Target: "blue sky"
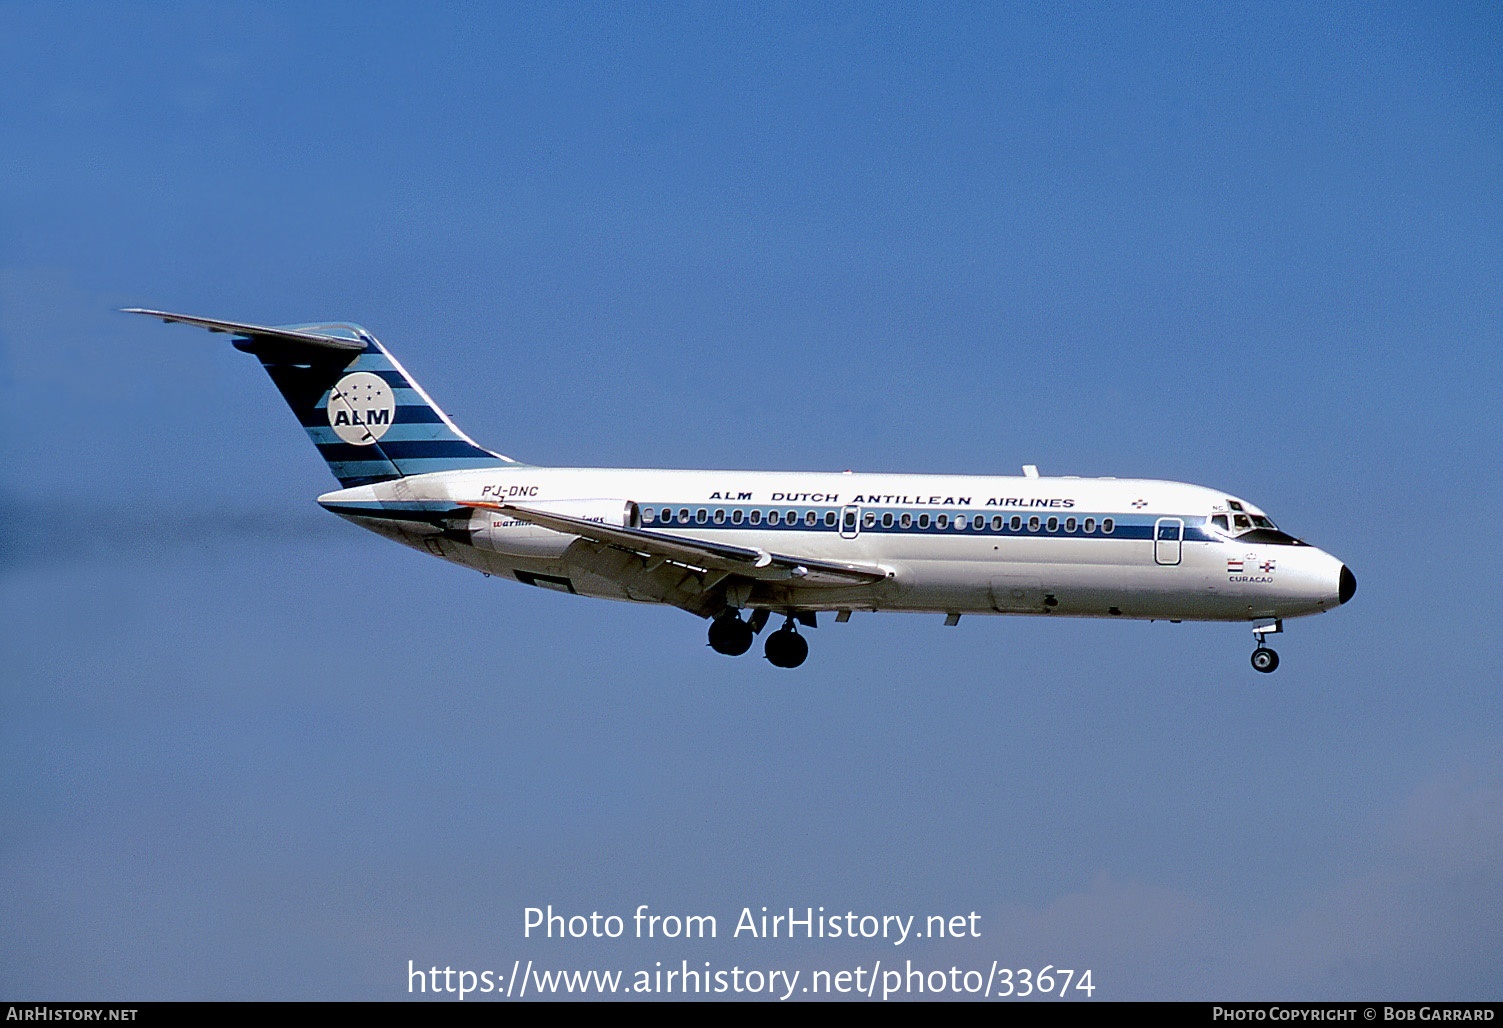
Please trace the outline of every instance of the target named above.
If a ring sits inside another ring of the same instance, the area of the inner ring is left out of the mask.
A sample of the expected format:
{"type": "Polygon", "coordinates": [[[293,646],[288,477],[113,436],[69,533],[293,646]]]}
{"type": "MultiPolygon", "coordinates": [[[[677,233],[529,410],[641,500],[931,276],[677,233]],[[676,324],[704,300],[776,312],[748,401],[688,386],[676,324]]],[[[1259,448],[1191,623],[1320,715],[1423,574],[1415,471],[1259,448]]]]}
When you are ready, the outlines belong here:
{"type": "Polygon", "coordinates": [[[657,960],[836,970],[901,956],[926,964],[1092,967],[1100,998],[1503,998],[1503,702],[1496,543],[1503,371],[1503,16],[1496,6],[867,5],[41,5],[1,2],[0,368],[7,473],[0,482],[0,881],[0,995],[21,998],[401,998],[417,965],[650,967],[657,960]],[[710,653],[697,619],[490,582],[353,529],[312,504],[333,482],[256,364],[216,337],[114,313],[135,304],[265,323],[347,318],[373,330],[479,442],[534,464],[1017,473],[1143,476],[1198,482],[1245,496],[1356,570],[1357,600],[1335,614],[1288,624],[1276,676],[1250,671],[1250,633],[1233,626],[863,616],[815,631],[810,662],[794,674],[710,653]],[[911,944],[753,943],[724,937],[742,906],[980,915],[981,940],[911,944]],[[522,909],[550,903],[562,911],[714,913],[724,926],[713,944],[524,940],[522,909]]]}

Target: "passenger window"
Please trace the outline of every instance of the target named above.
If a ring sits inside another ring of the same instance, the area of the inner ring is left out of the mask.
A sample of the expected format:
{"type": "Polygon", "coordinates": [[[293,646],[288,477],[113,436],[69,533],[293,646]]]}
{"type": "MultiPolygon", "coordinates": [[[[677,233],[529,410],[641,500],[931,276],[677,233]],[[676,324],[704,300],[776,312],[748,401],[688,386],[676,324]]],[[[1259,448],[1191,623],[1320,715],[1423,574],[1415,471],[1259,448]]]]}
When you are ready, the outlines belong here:
{"type": "Polygon", "coordinates": [[[1002,516],[996,515],[991,520],[991,529],[995,532],[999,532],[1002,530],[1004,522],[1002,516]]]}
{"type": "Polygon", "coordinates": [[[713,519],[716,524],[724,524],[726,517],[726,513],[724,509],[717,508],[714,512],[713,519]]]}
{"type": "Polygon", "coordinates": [[[1029,518],[1028,525],[1029,532],[1037,532],[1040,528],[1040,518],[1036,515],[1029,518]]]}
{"type": "Polygon", "coordinates": [[[863,527],[868,528],[874,527],[876,522],[876,514],[872,511],[867,511],[863,513],[862,521],[863,527]]]}
{"type": "Polygon", "coordinates": [[[903,529],[907,529],[911,528],[913,520],[911,514],[906,512],[901,515],[900,522],[900,527],[903,529]]]}
{"type": "Polygon", "coordinates": [[[936,526],[940,529],[945,529],[949,527],[949,516],[946,514],[939,514],[936,519],[936,526]]]}
{"type": "Polygon", "coordinates": [[[1114,530],[1114,519],[1110,518],[1105,518],[1102,522],[1102,532],[1106,534],[1111,534],[1114,530]]]}
{"type": "Polygon", "coordinates": [[[882,516],[882,528],[892,528],[894,523],[894,518],[892,512],[885,512],[882,516]]]}
{"type": "Polygon", "coordinates": [[[1059,526],[1059,519],[1054,516],[1050,516],[1047,521],[1046,527],[1049,532],[1053,533],[1057,531],[1059,526]]]}
{"type": "Polygon", "coordinates": [[[753,525],[757,525],[761,523],[762,517],[762,512],[758,509],[753,509],[749,515],[749,522],[753,525]]]}
{"type": "Polygon", "coordinates": [[[1075,533],[1077,526],[1077,522],[1075,518],[1071,517],[1066,519],[1065,524],[1065,530],[1069,533],[1075,533]]]}
{"type": "Polygon", "coordinates": [[[921,529],[926,529],[929,527],[930,519],[930,515],[927,513],[923,513],[919,516],[918,523],[918,527],[921,529]]]}
{"type": "Polygon", "coordinates": [[[973,529],[980,532],[985,526],[985,520],[984,516],[978,514],[973,517],[972,522],[973,529]]]}
{"type": "Polygon", "coordinates": [[[703,524],[708,520],[708,513],[706,509],[701,508],[696,511],[696,522],[703,524]]]}
{"type": "Polygon", "coordinates": [[[678,521],[682,524],[688,524],[690,520],[690,514],[688,508],[680,508],[678,516],[678,521]]]}
{"type": "Polygon", "coordinates": [[[830,511],[825,514],[824,523],[828,527],[832,527],[836,526],[837,516],[834,511],[830,511]]]}
{"type": "Polygon", "coordinates": [[[808,510],[805,515],[805,525],[812,527],[816,525],[817,517],[817,512],[813,510],[808,510]]]}
{"type": "Polygon", "coordinates": [[[1095,519],[1087,517],[1083,523],[1083,531],[1087,534],[1092,534],[1095,530],[1095,519]]]}
{"type": "Polygon", "coordinates": [[[642,520],[644,524],[651,524],[654,520],[654,512],[652,508],[643,508],[642,513],[642,520]]]}
{"type": "Polygon", "coordinates": [[[781,518],[780,512],[776,509],[768,511],[767,518],[767,523],[770,525],[779,525],[781,518]]]}

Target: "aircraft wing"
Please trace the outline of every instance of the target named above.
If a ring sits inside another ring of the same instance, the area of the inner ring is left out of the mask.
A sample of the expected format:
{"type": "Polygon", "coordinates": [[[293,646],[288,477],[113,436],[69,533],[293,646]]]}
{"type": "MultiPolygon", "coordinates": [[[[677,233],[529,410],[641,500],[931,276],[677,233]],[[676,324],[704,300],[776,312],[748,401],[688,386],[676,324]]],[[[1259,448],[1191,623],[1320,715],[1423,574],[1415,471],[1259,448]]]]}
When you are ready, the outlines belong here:
{"type": "Polygon", "coordinates": [[[889,579],[890,571],[877,565],[841,562],[775,553],[757,549],[639,529],[613,526],[557,513],[508,504],[477,501],[453,501],[460,506],[497,511],[544,528],[641,555],[649,561],[665,561],[710,571],[718,571],[760,581],[797,581],[800,586],[845,586],[871,584],[889,579]]]}

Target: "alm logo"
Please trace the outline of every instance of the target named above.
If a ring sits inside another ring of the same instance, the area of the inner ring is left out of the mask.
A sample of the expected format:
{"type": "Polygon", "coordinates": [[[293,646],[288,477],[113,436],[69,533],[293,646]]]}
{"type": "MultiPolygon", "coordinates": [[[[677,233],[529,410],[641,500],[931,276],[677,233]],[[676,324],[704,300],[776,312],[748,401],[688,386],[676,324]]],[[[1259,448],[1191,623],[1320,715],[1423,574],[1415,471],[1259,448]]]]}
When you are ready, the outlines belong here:
{"type": "Polygon", "coordinates": [[[389,430],[395,411],[395,396],[389,385],[377,375],[367,372],[358,372],[344,376],[331,388],[327,408],[329,423],[342,441],[359,446],[372,445],[389,430]]]}

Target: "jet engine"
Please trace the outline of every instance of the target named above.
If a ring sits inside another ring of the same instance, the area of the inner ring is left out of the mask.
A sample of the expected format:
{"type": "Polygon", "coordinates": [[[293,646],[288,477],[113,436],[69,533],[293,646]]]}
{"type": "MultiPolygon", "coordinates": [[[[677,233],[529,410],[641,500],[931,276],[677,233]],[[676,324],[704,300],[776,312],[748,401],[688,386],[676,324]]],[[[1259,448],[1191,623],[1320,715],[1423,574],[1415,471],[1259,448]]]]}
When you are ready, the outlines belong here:
{"type": "MultiPolygon", "coordinates": [[[[480,508],[473,511],[468,527],[475,546],[498,553],[534,558],[556,558],[578,537],[539,526],[519,518],[508,512],[480,508]]],[[[552,501],[532,501],[516,505],[527,509],[562,515],[616,527],[639,527],[640,517],[635,502],[621,499],[580,499],[552,501]]]]}

